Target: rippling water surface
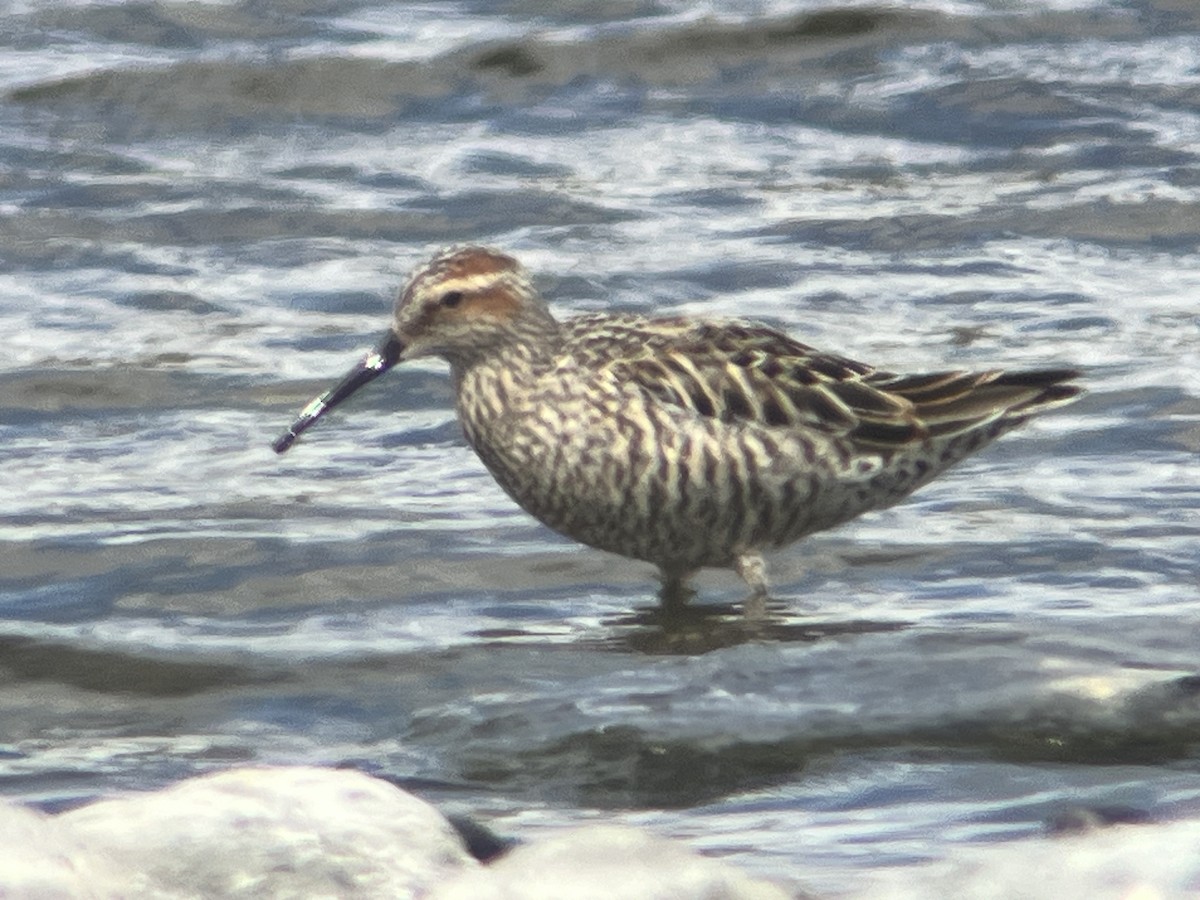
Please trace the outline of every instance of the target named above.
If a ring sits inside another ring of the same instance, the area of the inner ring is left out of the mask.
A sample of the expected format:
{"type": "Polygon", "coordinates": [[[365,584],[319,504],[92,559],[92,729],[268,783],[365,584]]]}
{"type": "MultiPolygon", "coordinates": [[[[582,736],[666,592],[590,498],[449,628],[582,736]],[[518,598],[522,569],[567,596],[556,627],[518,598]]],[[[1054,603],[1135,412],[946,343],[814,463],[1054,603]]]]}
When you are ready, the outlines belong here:
{"type": "Polygon", "coordinates": [[[946,857],[965,845],[1037,833],[1072,809],[1118,809],[1155,821],[1200,815],[1197,662],[1200,583],[1200,16],[1188,2],[648,3],[16,3],[0,10],[0,778],[4,794],[53,808],[249,761],[349,764],[402,782],[440,805],[520,837],[593,817],[639,822],[796,886],[831,894],[863,890],[877,874],[946,857]],[[267,445],[306,400],[329,384],[384,330],[394,288],[438,245],[463,241],[498,244],[523,258],[560,313],[602,309],[745,316],[784,327],[803,340],[893,369],[1076,364],[1086,369],[1087,397],[991,447],[901,506],[808,540],[771,560],[781,614],[765,635],[748,635],[731,612],[741,587],[730,573],[706,573],[696,608],[681,621],[657,614],[652,569],[573,545],[540,527],[508,502],[460,439],[443,365],[417,362],[382,380],[281,459],[267,445]]]}

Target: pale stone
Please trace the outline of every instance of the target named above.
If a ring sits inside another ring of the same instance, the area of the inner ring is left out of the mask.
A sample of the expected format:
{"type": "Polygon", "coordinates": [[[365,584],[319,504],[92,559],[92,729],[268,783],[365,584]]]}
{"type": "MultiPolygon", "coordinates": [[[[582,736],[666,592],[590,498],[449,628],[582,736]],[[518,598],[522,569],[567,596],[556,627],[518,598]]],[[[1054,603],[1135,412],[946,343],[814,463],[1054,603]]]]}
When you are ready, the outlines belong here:
{"type": "Polygon", "coordinates": [[[59,826],[57,819],[7,801],[0,801],[0,896],[8,900],[106,900],[113,896],[109,888],[116,875],[115,869],[106,861],[91,854],[59,826]]]}
{"type": "Polygon", "coordinates": [[[247,768],[191,779],[159,791],[101,801],[59,816],[58,825],[93,856],[113,862],[122,879],[114,887],[115,894],[143,898],[385,898],[417,897],[455,871],[477,865],[450,824],[431,806],[381,780],[353,771],[295,767],[291,768],[247,768]]]}

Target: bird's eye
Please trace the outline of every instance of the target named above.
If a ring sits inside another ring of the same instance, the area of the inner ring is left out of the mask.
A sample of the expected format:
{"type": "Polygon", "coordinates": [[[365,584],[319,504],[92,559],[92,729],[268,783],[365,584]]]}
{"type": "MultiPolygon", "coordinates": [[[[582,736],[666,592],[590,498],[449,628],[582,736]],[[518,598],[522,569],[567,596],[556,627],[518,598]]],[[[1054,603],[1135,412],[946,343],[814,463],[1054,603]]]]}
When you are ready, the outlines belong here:
{"type": "Polygon", "coordinates": [[[441,296],[440,303],[443,307],[452,308],[458,306],[464,298],[464,293],[461,291],[449,291],[441,296]]]}

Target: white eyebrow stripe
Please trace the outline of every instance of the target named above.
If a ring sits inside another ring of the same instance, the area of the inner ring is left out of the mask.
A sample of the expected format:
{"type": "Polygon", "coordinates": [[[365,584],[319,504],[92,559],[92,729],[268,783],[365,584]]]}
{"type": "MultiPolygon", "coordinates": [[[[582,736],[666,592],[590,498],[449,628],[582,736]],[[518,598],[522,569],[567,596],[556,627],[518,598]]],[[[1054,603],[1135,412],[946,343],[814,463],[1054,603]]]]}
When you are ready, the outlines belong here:
{"type": "Polygon", "coordinates": [[[510,279],[508,273],[492,271],[467,274],[450,278],[439,279],[429,287],[435,287],[441,292],[456,291],[468,292],[478,289],[503,283],[507,283],[510,279]]]}

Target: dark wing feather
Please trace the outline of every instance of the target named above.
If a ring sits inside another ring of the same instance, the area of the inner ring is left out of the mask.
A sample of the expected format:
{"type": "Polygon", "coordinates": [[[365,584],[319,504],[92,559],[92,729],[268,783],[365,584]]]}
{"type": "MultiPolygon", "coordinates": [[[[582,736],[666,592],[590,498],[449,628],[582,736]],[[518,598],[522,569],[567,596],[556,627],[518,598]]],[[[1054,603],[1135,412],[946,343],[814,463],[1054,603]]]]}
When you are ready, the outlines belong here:
{"type": "Polygon", "coordinates": [[[889,450],[930,438],[958,434],[999,418],[1018,420],[1039,409],[1068,401],[1081,390],[1065,382],[1079,376],[1073,369],[1008,373],[1000,371],[895,375],[834,354],[823,353],[769,328],[741,323],[698,323],[675,319],[638,321],[640,334],[607,364],[616,376],[634,383],[659,400],[723,422],[755,424],[763,427],[808,429],[847,438],[863,446],[889,450]]]}
{"type": "Polygon", "coordinates": [[[1079,371],[1068,369],[1010,371],[994,370],[976,373],[949,372],[926,375],[895,375],[888,373],[877,373],[868,379],[878,389],[912,403],[916,415],[931,437],[946,436],[964,432],[996,419],[1018,424],[1030,414],[1068,402],[1080,394],[1083,389],[1069,382],[1081,376],[1079,371]]]}

